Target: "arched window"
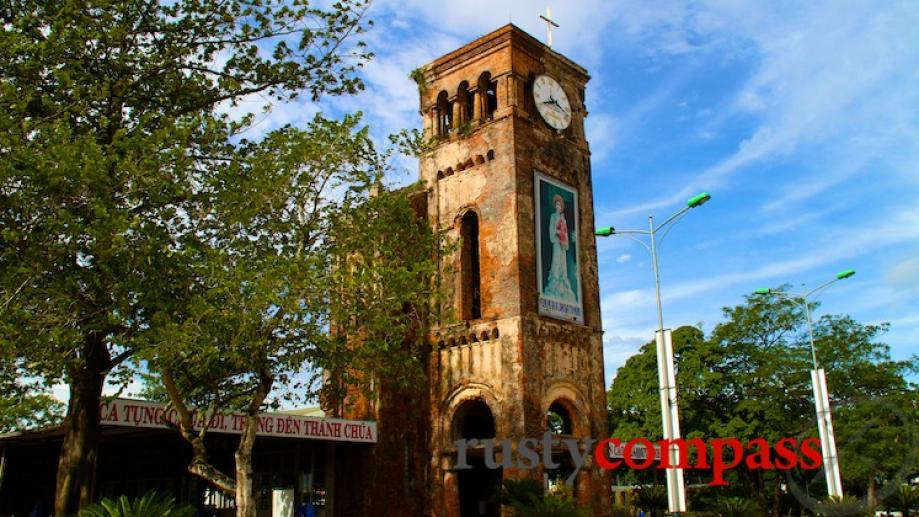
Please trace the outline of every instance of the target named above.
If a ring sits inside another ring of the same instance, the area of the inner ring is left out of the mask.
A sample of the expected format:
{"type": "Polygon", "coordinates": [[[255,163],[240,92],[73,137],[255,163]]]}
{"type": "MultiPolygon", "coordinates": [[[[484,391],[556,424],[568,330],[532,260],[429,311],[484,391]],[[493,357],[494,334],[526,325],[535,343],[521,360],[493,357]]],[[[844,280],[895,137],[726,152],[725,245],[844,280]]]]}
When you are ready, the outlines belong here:
{"type": "Polygon", "coordinates": [[[471,210],[462,217],[460,233],[461,239],[461,280],[462,288],[461,311],[462,319],[468,320],[481,318],[481,294],[480,271],[479,242],[479,223],[477,214],[471,210]]]}
{"type": "Polygon", "coordinates": [[[452,104],[448,99],[448,95],[446,91],[441,91],[438,96],[436,105],[437,113],[437,134],[441,136],[445,136],[449,134],[452,123],[453,114],[452,113],[452,104]]]}
{"type": "Polygon", "coordinates": [[[572,420],[569,412],[565,405],[558,401],[551,404],[547,412],[547,428],[552,434],[565,435],[569,435],[573,434],[572,420]]]}
{"type": "Polygon", "coordinates": [[[458,87],[456,103],[459,103],[459,116],[458,125],[462,125],[472,120],[473,116],[473,109],[472,96],[469,90],[469,85],[467,81],[462,81],[458,87]]]}
{"type": "Polygon", "coordinates": [[[497,108],[497,81],[492,81],[490,72],[485,71],[479,77],[477,84],[480,98],[482,103],[482,116],[484,120],[488,120],[492,119],[494,113],[497,108]]]}

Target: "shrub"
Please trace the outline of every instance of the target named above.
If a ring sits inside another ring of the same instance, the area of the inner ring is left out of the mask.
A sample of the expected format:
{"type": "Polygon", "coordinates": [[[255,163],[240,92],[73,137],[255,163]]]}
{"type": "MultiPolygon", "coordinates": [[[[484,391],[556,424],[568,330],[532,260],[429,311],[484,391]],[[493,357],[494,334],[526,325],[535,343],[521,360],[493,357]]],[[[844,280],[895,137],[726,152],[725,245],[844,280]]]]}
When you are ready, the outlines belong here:
{"type": "Polygon", "coordinates": [[[554,494],[550,494],[538,499],[534,498],[529,504],[513,507],[515,517],[587,517],[587,513],[582,509],[576,506],[575,502],[569,497],[554,494]]]}
{"type": "Polygon", "coordinates": [[[823,517],[833,517],[837,516],[856,517],[867,517],[873,514],[867,510],[865,503],[856,498],[851,496],[835,497],[826,498],[826,500],[818,504],[815,509],[818,516],[823,517]]]}
{"type": "Polygon", "coordinates": [[[919,488],[907,485],[901,485],[898,489],[887,497],[884,502],[886,508],[902,512],[904,517],[911,515],[913,510],[919,509],[919,488]]]}
{"type": "Polygon", "coordinates": [[[759,514],[763,514],[758,504],[754,500],[737,497],[729,497],[717,501],[714,508],[714,514],[720,517],[746,517],[759,514]]]}
{"type": "Polygon", "coordinates": [[[106,498],[84,508],[79,513],[79,517],[194,517],[195,509],[188,505],[178,505],[173,497],[167,494],[154,492],[151,491],[136,499],[131,500],[123,494],[114,500],[106,498]]]}
{"type": "Polygon", "coordinates": [[[649,485],[640,487],[635,493],[635,505],[640,509],[644,511],[651,516],[658,516],[663,515],[668,508],[667,494],[665,486],[660,485],[649,485]]]}
{"type": "Polygon", "coordinates": [[[538,480],[527,478],[521,479],[506,479],[502,482],[500,499],[502,504],[513,507],[517,503],[524,503],[528,502],[533,498],[542,498],[545,494],[543,483],[538,480]]]}
{"type": "Polygon", "coordinates": [[[532,479],[521,479],[517,480],[506,480],[502,483],[501,502],[512,509],[515,517],[588,517],[583,509],[578,508],[573,499],[565,492],[546,494],[542,483],[532,479]]]}

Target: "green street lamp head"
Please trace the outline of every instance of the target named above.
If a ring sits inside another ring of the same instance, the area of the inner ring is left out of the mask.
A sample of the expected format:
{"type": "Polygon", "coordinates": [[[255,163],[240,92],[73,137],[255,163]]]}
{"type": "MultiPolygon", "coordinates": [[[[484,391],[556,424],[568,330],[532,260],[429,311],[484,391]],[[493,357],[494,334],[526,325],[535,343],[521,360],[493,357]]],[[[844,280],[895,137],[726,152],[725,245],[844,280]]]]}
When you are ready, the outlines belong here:
{"type": "Polygon", "coordinates": [[[772,294],[772,290],[769,288],[759,288],[755,289],[754,294],[759,295],[767,295],[772,294]]]}
{"type": "Polygon", "coordinates": [[[836,278],[840,280],[848,278],[854,275],[856,270],[850,269],[837,273],[836,278]]]}
{"type": "Polygon", "coordinates": [[[611,227],[606,227],[600,228],[595,231],[595,235],[597,236],[606,237],[611,235],[615,233],[615,229],[614,228],[610,226],[611,227]]]}
{"type": "Polygon", "coordinates": [[[687,206],[690,208],[695,208],[702,205],[711,199],[710,193],[703,192],[691,198],[687,201],[687,206]]]}

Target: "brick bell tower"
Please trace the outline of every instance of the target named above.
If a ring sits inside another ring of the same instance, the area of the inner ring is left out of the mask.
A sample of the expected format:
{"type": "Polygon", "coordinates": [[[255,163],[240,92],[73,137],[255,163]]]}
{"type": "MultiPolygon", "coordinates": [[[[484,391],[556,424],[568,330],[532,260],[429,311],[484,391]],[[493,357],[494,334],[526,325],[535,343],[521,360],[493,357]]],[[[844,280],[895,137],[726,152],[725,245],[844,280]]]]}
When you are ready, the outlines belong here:
{"type": "MultiPolygon", "coordinates": [[[[428,187],[427,212],[431,224],[448,232],[461,243],[453,256],[447,258],[442,279],[452,293],[454,323],[433,329],[433,349],[429,362],[430,460],[428,480],[432,516],[499,516],[501,508],[489,499],[502,478],[531,477],[559,485],[573,472],[573,463],[565,446],[552,446],[552,460],[561,465],[556,469],[522,468],[516,444],[527,438],[541,441],[547,430],[557,437],[601,439],[608,436],[589,146],[584,135],[586,70],[510,24],[430,63],[413,74],[419,86],[425,140],[433,145],[420,159],[420,175],[428,187]],[[457,468],[459,439],[496,439],[493,451],[481,444],[466,450],[468,468],[457,468]],[[496,470],[485,465],[490,456],[505,466],[496,470]]],[[[595,464],[590,448],[585,467],[575,476],[574,494],[580,505],[592,508],[592,516],[609,513],[609,478],[595,464]]],[[[543,457],[541,444],[532,446],[543,457]]]]}

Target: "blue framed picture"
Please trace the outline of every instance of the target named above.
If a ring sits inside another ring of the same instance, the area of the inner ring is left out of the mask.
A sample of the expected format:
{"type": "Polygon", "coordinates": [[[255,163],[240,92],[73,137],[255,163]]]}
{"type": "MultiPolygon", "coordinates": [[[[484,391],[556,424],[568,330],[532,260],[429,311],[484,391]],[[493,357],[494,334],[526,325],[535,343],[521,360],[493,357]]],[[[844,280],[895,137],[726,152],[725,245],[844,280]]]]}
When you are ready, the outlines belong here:
{"type": "Polygon", "coordinates": [[[537,261],[539,297],[539,313],[555,318],[583,323],[583,312],[579,266],[580,260],[578,231],[579,227],[577,193],[574,189],[536,171],[534,177],[535,190],[537,261]]]}

